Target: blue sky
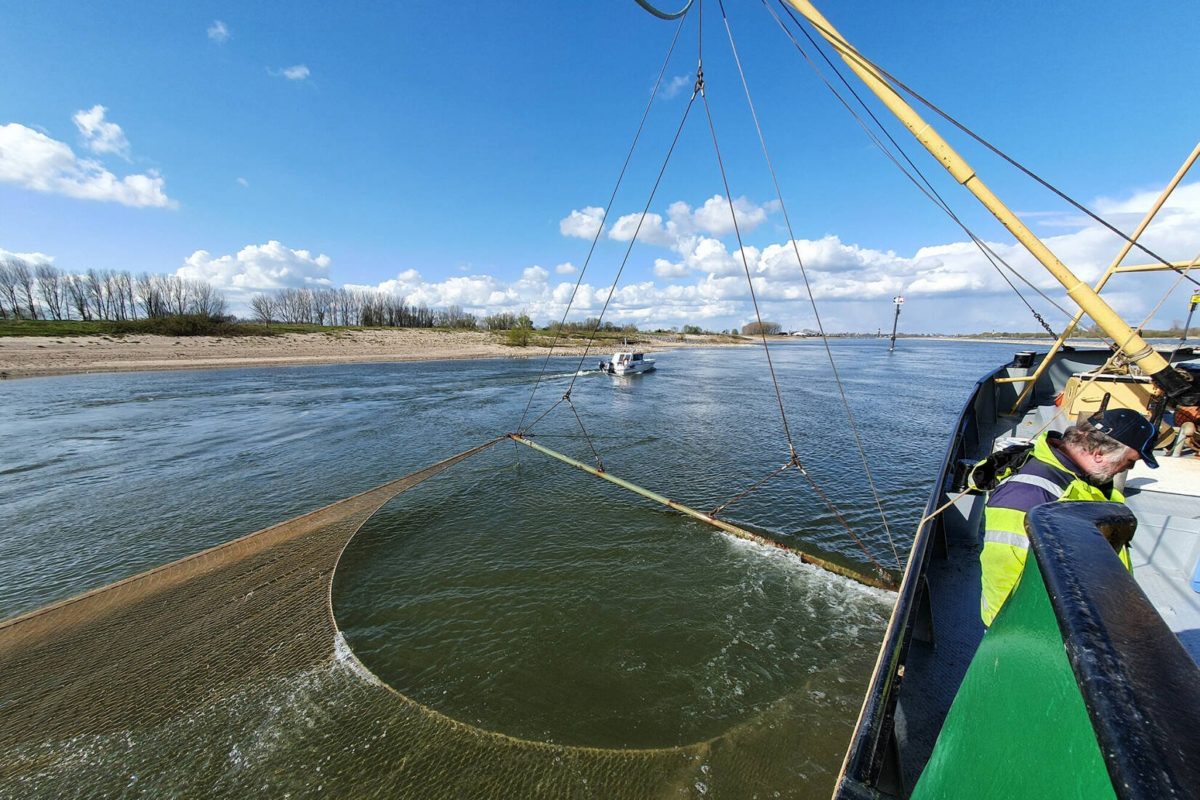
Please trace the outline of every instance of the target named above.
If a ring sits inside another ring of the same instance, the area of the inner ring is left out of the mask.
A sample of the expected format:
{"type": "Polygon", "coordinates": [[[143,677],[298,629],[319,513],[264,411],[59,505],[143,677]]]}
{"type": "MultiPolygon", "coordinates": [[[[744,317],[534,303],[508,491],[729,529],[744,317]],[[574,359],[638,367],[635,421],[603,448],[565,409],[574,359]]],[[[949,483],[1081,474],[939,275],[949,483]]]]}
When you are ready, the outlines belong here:
{"type": "MultiPolygon", "coordinates": [[[[452,4],[429,1],[394,4],[4,3],[0,14],[0,249],[77,271],[91,267],[179,274],[214,282],[237,307],[256,291],[299,285],[375,287],[434,305],[455,303],[477,311],[526,310],[540,322],[558,317],[589,249],[589,220],[605,205],[676,26],[653,18],[630,0],[452,4]]],[[[921,3],[822,3],[821,8],[863,51],[1076,198],[1128,231],[1197,142],[1196,69],[1185,56],[1200,30],[1194,10],[1178,2],[1131,7],[1117,2],[970,4],[937,1],[921,3]]],[[[882,158],[784,37],[759,1],[731,0],[726,9],[824,320],[833,330],[870,330],[889,323],[892,294],[906,293],[904,328],[928,332],[1034,328],[1032,317],[947,219],[882,158]]],[[[726,329],[751,319],[744,277],[702,106],[695,106],[621,281],[611,315],[646,326],[694,324],[726,329]]],[[[704,59],[708,96],[765,314],[791,328],[812,326],[812,315],[732,61],[716,1],[704,2],[704,59]]],[[[697,12],[685,24],[662,91],[589,270],[574,319],[599,310],[687,100],[697,59],[697,12]]],[[[1082,277],[1097,276],[1119,247],[1060,201],[959,137],[950,137],[984,177],[1082,277]]],[[[1200,177],[1196,172],[1144,240],[1167,258],[1188,262],[1200,252],[1200,177]]],[[[967,222],[1040,286],[1053,288],[988,217],[907,139],[900,140],[967,222]]],[[[1118,277],[1110,290],[1118,308],[1139,321],[1169,287],[1170,279],[1118,277]]],[[[1158,314],[1162,325],[1183,317],[1186,291],[1180,287],[1158,314]]],[[[1030,296],[1057,329],[1063,315],[1030,296]]]]}

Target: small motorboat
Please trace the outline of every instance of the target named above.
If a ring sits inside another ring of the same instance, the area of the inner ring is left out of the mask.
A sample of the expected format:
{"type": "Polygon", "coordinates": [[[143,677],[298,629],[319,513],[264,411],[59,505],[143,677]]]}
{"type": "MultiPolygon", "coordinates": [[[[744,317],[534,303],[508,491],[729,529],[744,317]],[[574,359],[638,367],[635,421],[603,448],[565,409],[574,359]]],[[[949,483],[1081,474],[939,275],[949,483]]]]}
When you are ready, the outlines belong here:
{"type": "Polygon", "coordinates": [[[601,361],[598,368],[603,372],[614,375],[625,375],[651,371],[655,369],[655,359],[645,357],[644,353],[630,352],[616,352],[610,361],[601,361]]]}

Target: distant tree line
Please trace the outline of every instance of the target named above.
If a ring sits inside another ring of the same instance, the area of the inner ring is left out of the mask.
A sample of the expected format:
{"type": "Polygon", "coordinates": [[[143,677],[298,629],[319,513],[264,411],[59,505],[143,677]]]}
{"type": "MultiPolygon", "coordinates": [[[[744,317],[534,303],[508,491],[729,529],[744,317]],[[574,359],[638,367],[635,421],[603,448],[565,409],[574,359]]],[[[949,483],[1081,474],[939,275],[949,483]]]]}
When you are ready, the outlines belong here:
{"type": "Polygon", "coordinates": [[[268,324],[274,322],[310,324],[325,326],[431,328],[477,329],[479,322],[476,316],[456,305],[434,310],[423,304],[410,304],[406,300],[382,291],[362,289],[306,288],[287,288],[256,294],[249,301],[254,320],[268,324]]]}
{"type": "MultiPolygon", "coordinates": [[[[31,264],[20,257],[0,258],[0,319],[67,320],[122,322],[143,319],[153,320],[186,317],[230,321],[227,302],[220,290],[208,282],[171,275],[133,274],[128,271],[89,269],[83,272],[64,271],[48,263],[31,264]]],[[[509,338],[528,341],[535,324],[526,313],[503,312],[478,316],[456,305],[435,309],[380,290],[322,287],[282,288],[253,295],[249,302],[252,320],[263,323],[308,324],[321,326],[483,329],[495,332],[509,332],[509,338]]],[[[638,334],[637,324],[618,324],[593,317],[581,321],[551,322],[544,330],[559,334],[589,335],[593,332],[638,334]]],[[[683,334],[709,333],[696,325],[684,325],[683,334]]],[[[782,327],[776,323],[763,323],[767,333],[778,333],[782,327]]],[[[743,327],[743,333],[757,332],[757,322],[743,327]]],[[[676,333],[671,327],[658,333],[676,333]]]]}
{"type": "Polygon", "coordinates": [[[546,327],[549,331],[563,333],[590,334],[594,331],[608,333],[624,333],[631,334],[639,332],[636,324],[618,325],[610,321],[601,322],[599,318],[593,317],[585,319],[581,322],[569,321],[562,323],[553,322],[546,327]]]}
{"type": "Polygon", "coordinates": [[[144,274],[135,277],[126,271],[90,269],[82,273],[67,272],[45,263],[31,265],[22,258],[0,258],[0,319],[94,320],[119,321],[193,315],[217,318],[226,315],[226,302],[220,291],[207,282],[172,276],[144,274]]]}

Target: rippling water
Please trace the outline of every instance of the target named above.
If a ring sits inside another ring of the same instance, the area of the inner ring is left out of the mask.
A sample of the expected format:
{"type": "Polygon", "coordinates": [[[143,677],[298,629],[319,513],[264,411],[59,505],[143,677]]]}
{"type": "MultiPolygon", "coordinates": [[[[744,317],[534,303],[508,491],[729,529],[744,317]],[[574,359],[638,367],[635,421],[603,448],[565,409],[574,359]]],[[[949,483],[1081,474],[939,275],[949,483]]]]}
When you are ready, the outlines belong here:
{"type": "MultiPolygon", "coordinates": [[[[611,748],[668,746],[710,740],[743,726],[771,726],[783,751],[797,754],[779,790],[786,796],[826,796],[840,760],[889,610],[887,596],[813,570],[784,554],[731,539],[519,446],[504,444],[397,499],[367,524],[344,555],[333,586],[336,616],[354,650],[367,667],[402,693],[454,719],[524,739],[611,748]]],[[[74,376],[0,383],[0,433],[7,444],[0,468],[0,616],[8,616],[107,583],[362,491],[516,427],[542,363],[538,359],[74,376]]],[[[624,379],[591,373],[578,376],[571,398],[608,471],[703,510],[729,499],[787,461],[787,446],[761,349],[743,348],[658,353],[658,372],[624,379]]],[[[903,557],[955,417],[975,379],[1019,349],[1009,345],[904,341],[893,355],[877,340],[835,341],[834,349],[893,538],[903,557]]],[[[819,342],[801,342],[772,347],[791,429],[803,461],[879,562],[895,560],[819,342]]],[[[789,472],[728,509],[726,516],[865,569],[871,562],[798,475],[789,472]]],[[[542,442],[587,462],[595,459],[571,410],[561,405],[534,429],[542,442]]],[[[534,405],[534,417],[563,394],[578,359],[552,359],[534,405]]]]}

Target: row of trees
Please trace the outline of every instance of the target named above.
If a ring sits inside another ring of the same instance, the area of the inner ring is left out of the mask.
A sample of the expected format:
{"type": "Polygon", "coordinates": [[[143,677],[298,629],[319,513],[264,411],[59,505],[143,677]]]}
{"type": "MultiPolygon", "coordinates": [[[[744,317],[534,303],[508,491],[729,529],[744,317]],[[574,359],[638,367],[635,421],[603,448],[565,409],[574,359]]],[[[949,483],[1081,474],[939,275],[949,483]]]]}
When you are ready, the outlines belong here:
{"type": "Polygon", "coordinates": [[[306,287],[302,288],[288,288],[256,294],[249,301],[254,320],[265,323],[277,322],[337,326],[429,328],[438,327],[466,329],[476,329],[479,323],[477,317],[454,305],[441,309],[431,309],[423,304],[411,305],[406,300],[381,291],[306,287]]]}
{"type": "MultiPolygon", "coordinates": [[[[21,258],[0,258],[0,319],[115,321],[191,316],[216,319],[227,316],[227,302],[219,290],[207,282],[170,275],[132,274],[127,271],[89,269],[81,273],[67,272],[45,263],[33,265],[21,258]]],[[[492,331],[533,331],[534,325],[528,315],[505,312],[478,317],[456,305],[434,309],[373,289],[283,288],[257,294],[250,299],[251,314],[256,321],[328,326],[485,329],[492,331]]],[[[552,323],[546,329],[559,333],[589,334],[594,330],[610,333],[637,334],[638,327],[590,318],[578,322],[552,323]]],[[[778,333],[782,327],[776,323],[762,323],[767,333],[778,333]]],[[[683,333],[705,333],[699,326],[687,325],[683,333]]],[[[743,327],[743,333],[758,333],[757,322],[743,327]]]]}
{"type": "Polygon", "coordinates": [[[68,273],[46,263],[31,265],[22,258],[0,259],[0,319],[106,320],[113,321],[188,315],[218,317],[226,315],[226,301],[219,291],[209,283],[172,276],[143,274],[135,277],[126,271],[88,269],[85,273],[68,273]]]}

